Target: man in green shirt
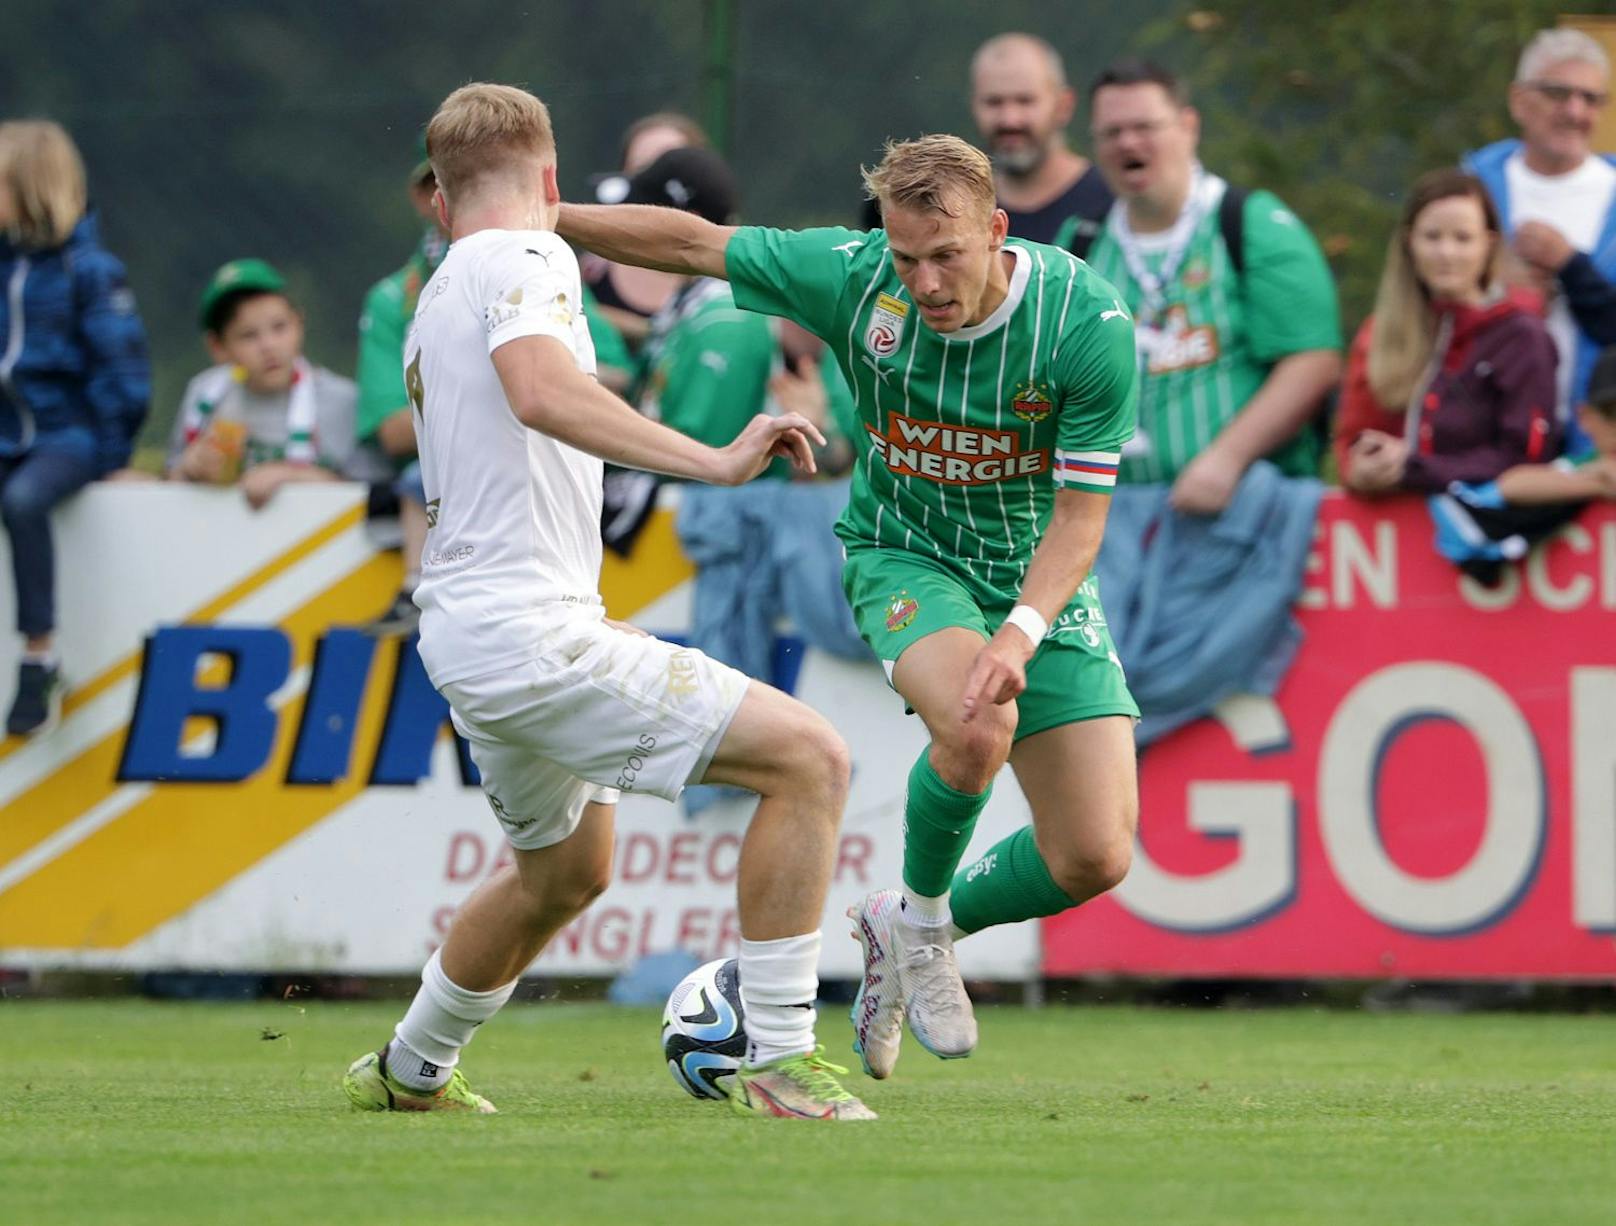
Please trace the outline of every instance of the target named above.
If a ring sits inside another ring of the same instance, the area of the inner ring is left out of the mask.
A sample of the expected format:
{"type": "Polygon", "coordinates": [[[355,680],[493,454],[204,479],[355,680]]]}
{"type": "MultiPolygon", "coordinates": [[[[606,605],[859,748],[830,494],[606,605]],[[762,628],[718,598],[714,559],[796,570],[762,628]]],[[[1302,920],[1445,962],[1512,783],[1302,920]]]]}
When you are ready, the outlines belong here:
{"type": "Polygon", "coordinates": [[[891,144],[865,182],[885,218],[885,231],[730,229],[668,209],[562,205],[560,234],[612,260],[731,280],[739,307],[785,316],[824,339],[852,387],[863,436],[849,504],[837,528],[848,554],[843,582],[862,633],[933,738],[909,774],[902,891],[878,891],[853,911],[867,971],[854,1011],[855,1047],[872,1077],[891,1074],[905,1015],[922,1046],[945,1058],[966,1057],[976,1044],[976,1025],[954,961],[953,936],[1065,910],[1121,881],[1130,860],[1137,805],[1130,699],[1089,571],[1101,538],[1120,451],[1134,429],[1136,371],[1132,320],[1111,286],[1065,251],[1007,239],[1007,216],[996,207],[991,165],[982,152],[952,136],[891,144]],[[962,873],[957,868],[998,769],[1009,760],[1030,803],[1034,821],[962,873]]]}
{"type": "MultiPolygon", "coordinates": [[[[723,279],[697,276],[682,279],[666,303],[651,317],[643,355],[645,379],[640,392],[640,408],[646,415],[709,445],[725,446],[764,405],[778,344],[766,317],[737,308],[730,287],[723,279]]],[[[718,154],[704,148],[684,147],[666,152],[630,180],[626,202],[679,208],[719,224],[727,223],[735,212],[736,195],[730,171],[718,154]]],[[[769,475],[782,476],[790,464],[781,464],[769,475]]]]}
{"type": "Polygon", "coordinates": [[[1084,254],[1091,267],[1116,286],[1136,322],[1141,367],[1138,433],[1123,455],[1122,483],[1171,483],[1171,504],[1181,512],[1212,515],[1224,509],[1248,466],[1266,456],[1292,477],[1317,473],[1317,440],[1305,427],[1340,376],[1341,339],[1335,286],[1321,251],[1304,224],[1274,195],[1261,190],[1229,197],[1237,216],[1226,216],[1227,182],[1203,169],[1196,157],[1200,122],[1181,82],[1161,67],[1131,58],[1106,69],[1090,89],[1090,108],[1098,163],[1117,196],[1103,230],[1084,254]]]}
{"type": "Polygon", "coordinates": [[[412,415],[405,387],[402,357],[406,333],[421,290],[441,263],[449,242],[433,215],[436,181],[423,144],[407,187],[411,204],[425,226],[418,245],[405,264],[370,287],[365,296],[360,314],[356,382],[358,386],[357,433],[359,441],[384,455],[398,475],[392,485],[398,498],[404,577],[401,589],[385,612],[365,628],[375,635],[406,635],[414,632],[420,616],[412,600],[428,525],[412,415]]]}

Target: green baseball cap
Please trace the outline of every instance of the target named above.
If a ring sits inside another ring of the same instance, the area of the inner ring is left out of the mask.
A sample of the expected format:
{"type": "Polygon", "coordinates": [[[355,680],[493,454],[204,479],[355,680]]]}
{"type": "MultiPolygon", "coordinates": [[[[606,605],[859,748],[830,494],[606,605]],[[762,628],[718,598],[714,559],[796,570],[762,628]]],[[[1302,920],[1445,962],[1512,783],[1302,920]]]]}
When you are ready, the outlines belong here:
{"type": "Polygon", "coordinates": [[[216,309],[225,296],[245,292],[284,294],[287,285],[281,274],[265,261],[257,258],[243,258],[227,262],[215,272],[203,292],[199,306],[199,322],[204,331],[214,331],[216,309]]]}

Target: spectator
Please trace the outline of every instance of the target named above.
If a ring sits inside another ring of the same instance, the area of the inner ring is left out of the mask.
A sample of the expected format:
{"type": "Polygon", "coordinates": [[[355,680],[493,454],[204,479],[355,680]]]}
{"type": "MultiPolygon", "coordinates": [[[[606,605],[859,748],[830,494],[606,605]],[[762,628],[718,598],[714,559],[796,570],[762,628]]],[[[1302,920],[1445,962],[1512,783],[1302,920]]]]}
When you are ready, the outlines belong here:
{"type": "Polygon", "coordinates": [[[426,501],[416,447],[413,413],[406,390],[403,366],[404,339],[422,289],[447,253],[448,237],[435,215],[436,180],[423,143],[408,188],[411,203],[424,226],[420,241],[405,265],[372,286],[365,296],[360,318],[357,375],[357,441],[379,452],[395,473],[388,484],[397,498],[404,572],[403,584],[387,610],[366,628],[376,635],[409,635],[417,626],[420,612],[412,602],[428,527],[426,501]]]}
{"type": "Polygon", "coordinates": [[[1045,40],[1028,34],[1007,33],[992,38],[979,48],[972,59],[972,112],[978,130],[993,161],[998,202],[1010,217],[1010,235],[1031,241],[1066,246],[1080,229],[1090,235],[1097,232],[1112,202],[1112,194],[1098,168],[1069,148],[1065,133],[1075,111],[1076,95],[1069,85],[1060,53],[1045,40]]]}
{"type": "Polygon", "coordinates": [[[41,735],[57,723],[64,687],[55,642],[55,556],[49,512],[90,480],[122,470],[149,407],[149,365],[145,333],[121,262],[99,246],[95,216],[88,209],[84,166],[70,135],[56,123],[37,120],[0,123],[0,281],[8,290],[0,304],[0,335],[9,338],[0,359],[0,515],[10,540],[19,632],[25,640],[16,689],[7,720],[8,735],[41,735]]]}
{"type": "Polygon", "coordinates": [[[620,161],[624,175],[631,176],[648,166],[663,154],[673,149],[688,147],[710,148],[710,141],[702,127],[693,119],[679,112],[663,111],[645,116],[631,123],[624,133],[620,151],[620,161]]]}
{"type": "Polygon", "coordinates": [[[1527,291],[1508,293],[1499,274],[1503,243],[1496,210],[1481,181],[1459,170],[1444,169],[1425,174],[1414,186],[1390,244],[1373,315],[1363,323],[1353,345],[1336,425],[1335,454],[1342,484],[1363,494],[1400,490],[1434,493],[1455,481],[1488,482],[1513,465],[1552,457],[1559,434],[1555,416],[1555,347],[1538,314],[1539,300],[1527,291]]]}
{"type": "MultiPolygon", "coordinates": [[[[658,271],[614,264],[584,252],[579,259],[586,292],[593,295],[600,314],[630,346],[637,347],[647,338],[650,317],[666,304],[678,284],[678,277],[658,271]]],[[[671,149],[691,147],[708,149],[711,142],[695,120],[676,112],[666,111],[649,114],[630,124],[623,135],[620,172],[603,178],[597,185],[597,198],[602,203],[622,203],[628,190],[629,179],[671,149]]]]}
{"type": "Polygon", "coordinates": [[[1114,309],[1134,314],[1141,369],[1138,431],[1124,454],[1105,540],[1096,567],[1117,648],[1144,716],[1138,739],[1145,744],[1238,692],[1274,693],[1300,639],[1290,608],[1301,585],[1319,498],[1316,438],[1307,427],[1340,374],[1340,336],[1334,284],[1320,250],[1305,226],[1272,194],[1233,187],[1197,162],[1199,119],[1178,79],[1153,63],[1127,59],[1104,70],[1089,92],[1096,157],[1117,198],[1086,258],[1120,293],[1114,309]]]}
{"type": "Polygon", "coordinates": [[[1196,157],[1200,120],[1179,80],[1163,68],[1140,60],[1123,60],[1102,73],[1090,90],[1098,162],[1118,198],[1086,259],[1117,288],[1135,320],[1142,365],[1138,434],[1124,454],[1119,481],[1172,483],[1172,507],[1188,513],[1215,514],[1227,504],[1241,476],[1254,461],[1267,456],[1287,475],[1312,475],[1317,468],[1317,440],[1305,428],[1340,375],[1340,333],[1335,288],[1321,251],[1304,224],[1271,193],[1237,189],[1203,168],[1196,157]]]}
{"type": "Polygon", "coordinates": [[[260,510],[284,484],[366,476],[367,460],[357,452],[355,433],[357,392],[352,381],[309,363],[303,355],[303,317],[285,291],[283,276],[261,259],[239,259],[221,266],[202,293],[199,316],[206,346],[216,364],[188,382],[177,419],[167,466],[171,479],[241,486],[249,505],[260,510]]]}
{"type": "Polygon", "coordinates": [[[1576,30],[1556,29],[1539,32],[1523,50],[1509,94],[1510,113],[1521,130],[1521,138],[1501,141],[1468,155],[1463,164],[1486,184],[1517,255],[1551,297],[1547,323],[1560,357],[1556,401],[1559,422],[1575,445],[1581,441],[1570,411],[1583,395],[1598,349],[1616,340],[1616,158],[1591,154],[1591,139],[1598,116],[1608,102],[1609,60],[1599,42],[1576,30]]]}

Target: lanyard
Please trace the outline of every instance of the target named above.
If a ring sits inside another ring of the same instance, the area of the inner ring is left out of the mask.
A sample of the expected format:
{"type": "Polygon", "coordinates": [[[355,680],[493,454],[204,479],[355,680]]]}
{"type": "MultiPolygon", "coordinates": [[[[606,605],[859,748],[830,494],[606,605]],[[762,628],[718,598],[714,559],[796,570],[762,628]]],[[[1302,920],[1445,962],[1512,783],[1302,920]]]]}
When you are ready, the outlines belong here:
{"type": "Polygon", "coordinates": [[[1141,324],[1152,324],[1165,305],[1165,288],[1176,278],[1200,224],[1228,186],[1221,178],[1207,174],[1197,163],[1194,168],[1186,203],[1170,232],[1158,271],[1153,272],[1147,267],[1140,243],[1129,222],[1125,203],[1119,199],[1112,206],[1108,225],[1125,261],[1130,276],[1141,290],[1142,304],[1136,314],[1141,324]]]}

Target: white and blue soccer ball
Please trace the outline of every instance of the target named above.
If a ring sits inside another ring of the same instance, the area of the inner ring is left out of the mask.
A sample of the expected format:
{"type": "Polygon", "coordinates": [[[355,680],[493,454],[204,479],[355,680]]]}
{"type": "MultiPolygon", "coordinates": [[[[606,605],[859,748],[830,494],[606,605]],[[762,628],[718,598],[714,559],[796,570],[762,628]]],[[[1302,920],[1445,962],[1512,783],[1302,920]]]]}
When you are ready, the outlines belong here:
{"type": "Polygon", "coordinates": [[[661,1034],[664,1057],[675,1081],[688,1093],[697,1098],[720,1099],[729,1097],[730,1082],[745,1057],[746,1045],[737,959],[711,961],[691,972],[673,989],[664,1011],[661,1034]]]}

